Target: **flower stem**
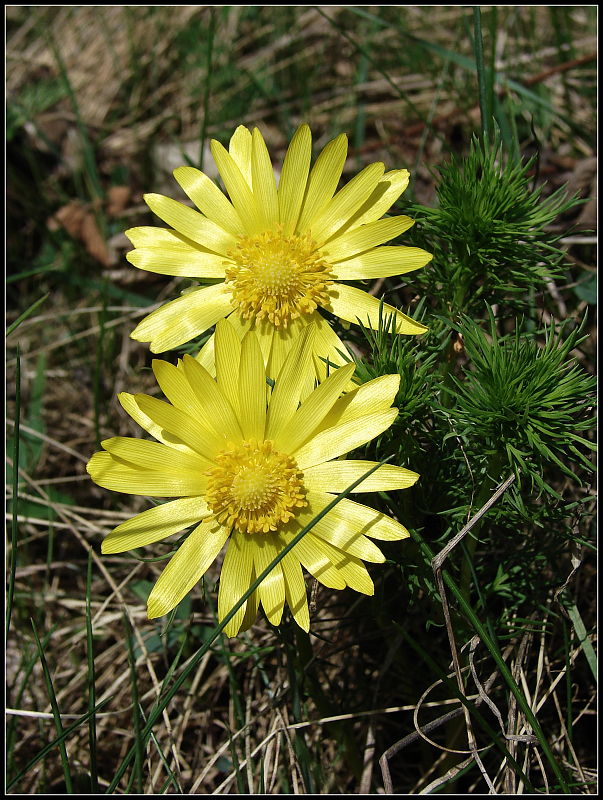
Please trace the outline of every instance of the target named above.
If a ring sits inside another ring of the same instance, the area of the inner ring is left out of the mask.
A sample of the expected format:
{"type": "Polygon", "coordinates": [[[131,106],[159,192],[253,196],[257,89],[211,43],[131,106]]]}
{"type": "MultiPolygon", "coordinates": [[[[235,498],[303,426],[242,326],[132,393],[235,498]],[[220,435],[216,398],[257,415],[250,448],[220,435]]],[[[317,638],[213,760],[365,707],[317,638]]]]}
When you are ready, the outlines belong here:
{"type": "MultiPolygon", "coordinates": [[[[473,564],[479,536],[485,517],[482,517],[469,533],[466,546],[466,557],[463,562],[461,570],[460,589],[467,603],[470,596],[473,564]]],[[[488,460],[482,485],[475,500],[475,506],[477,510],[481,509],[488,500],[493,490],[500,481],[500,472],[503,462],[500,453],[495,453],[488,460]]]]}

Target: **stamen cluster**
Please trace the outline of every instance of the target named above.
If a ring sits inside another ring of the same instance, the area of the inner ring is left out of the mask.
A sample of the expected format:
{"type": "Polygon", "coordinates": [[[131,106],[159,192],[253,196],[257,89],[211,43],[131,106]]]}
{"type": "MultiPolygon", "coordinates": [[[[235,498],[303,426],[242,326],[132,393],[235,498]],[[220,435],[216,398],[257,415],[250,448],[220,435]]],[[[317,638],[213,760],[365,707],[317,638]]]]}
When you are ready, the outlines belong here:
{"type": "Polygon", "coordinates": [[[303,475],[293,458],[276,450],[271,440],[260,441],[250,439],[236,445],[231,444],[215,458],[216,465],[207,474],[209,480],[205,499],[218,521],[245,533],[264,533],[277,530],[279,524],[288,522],[295,514],[297,509],[307,505],[303,483],[303,475]]]}
{"type": "Polygon", "coordinates": [[[230,261],[225,271],[225,281],[232,284],[233,303],[245,319],[261,319],[266,317],[277,327],[286,327],[291,320],[314,311],[318,305],[329,307],[328,288],[333,282],[328,263],[319,255],[317,245],[309,234],[286,236],[279,229],[241,238],[228,254],[230,261]]]}

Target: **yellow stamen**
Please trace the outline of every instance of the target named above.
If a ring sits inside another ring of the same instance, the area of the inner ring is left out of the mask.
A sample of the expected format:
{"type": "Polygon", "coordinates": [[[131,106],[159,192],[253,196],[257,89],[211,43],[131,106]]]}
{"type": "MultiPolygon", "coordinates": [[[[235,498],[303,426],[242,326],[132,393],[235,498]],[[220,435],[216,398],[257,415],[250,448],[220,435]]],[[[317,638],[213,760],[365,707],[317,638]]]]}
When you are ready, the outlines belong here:
{"type": "Polygon", "coordinates": [[[230,260],[225,271],[225,281],[232,284],[233,303],[244,318],[261,319],[266,316],[276,327],[286,327],[291,320],[314,311],[318,305],[329,306],[328,288],[333,282],[328,263],[320,256],[317,245],[309,234],[286,236],[279,229],[252,236],[242,237],[228,254],[230,260]]]}
{"type": "Polygon", "coordinates": [[[302,481],[303,476],[293,458],[275,450],[272,442],[268,440],[260,442],[251,439],[236,445],[231,444],[216,456],[216,465],[207,474],[209,479],[205,499],[217,520],[222,524],[237,528],[241,532],[255,533],[273,531],[293,517],[297,509],[307,505],[304,495],[305,491],[302,481]]]}

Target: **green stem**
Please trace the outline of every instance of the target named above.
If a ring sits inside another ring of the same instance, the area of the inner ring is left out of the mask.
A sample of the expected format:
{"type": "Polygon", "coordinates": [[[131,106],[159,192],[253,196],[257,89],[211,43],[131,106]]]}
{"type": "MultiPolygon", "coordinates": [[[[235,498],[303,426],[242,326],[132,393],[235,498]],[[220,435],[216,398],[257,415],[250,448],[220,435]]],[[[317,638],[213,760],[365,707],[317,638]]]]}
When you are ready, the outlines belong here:
{"type": "Polygon", "coordinates": [[[213,66],[213,55],[214,39],[216,23],[216,13],[214,8],[210,6],[209,13],[209,26],[207,42],[207,57],[205,85],[203,104],[203,117],[200,138],[199,170],[203,170],[208,123],[209,109],[209,104],[212,84],[213,66]]]}
{"type": "Polygon", "coordinates": [[[478,77],[479,100],[481,116],[482,133],[484,140],[491,141],[492,126],[491,105],[487,90],[489,81],[486,72],[484,60],[483,45],[481,26],[481,10],[479,6],[473,7],[474,23],[474,47],[477,73],[478,77]]]}
{"type": "MultiPolygon", "coordinates": [[[[479,533],[486,517],[482,517],[470,531],[466,540],[466,557],[461,567],[460,590],[465,600],[469,601],[475,553],[479,539],[479,533]]],[[[499,453],[494,453],[488,461],[483,482],[475,501],[474,505],[477,511],[484,506],[490,497],[493,490],[500,481],[500,471],[504,462],[499,453]]]]}

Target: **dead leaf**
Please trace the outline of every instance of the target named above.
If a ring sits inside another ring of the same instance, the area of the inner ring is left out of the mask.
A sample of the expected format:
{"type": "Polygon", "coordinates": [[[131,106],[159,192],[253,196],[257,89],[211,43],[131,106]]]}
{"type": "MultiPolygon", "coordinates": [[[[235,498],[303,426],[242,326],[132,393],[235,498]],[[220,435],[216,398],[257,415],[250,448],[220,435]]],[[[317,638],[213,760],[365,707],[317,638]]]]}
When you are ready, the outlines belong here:
{"type": "Polygon", "coordinates": [[[118,217],[126,208],[130,200],[132,192],[129,186],[111,186],[107,192],[107,214],[112,217],[118,217]]]}
{"type": "Polygon", "coordinates": [[[55,230],[61,227],[73,238],[82,241],[88,253],[96,260],[104,266],[109,266],[113,263],[105,241],[98,227],[94,216],[79,201],[71,201],[56,212],[48,221],[48,229],[55,230]]]}

